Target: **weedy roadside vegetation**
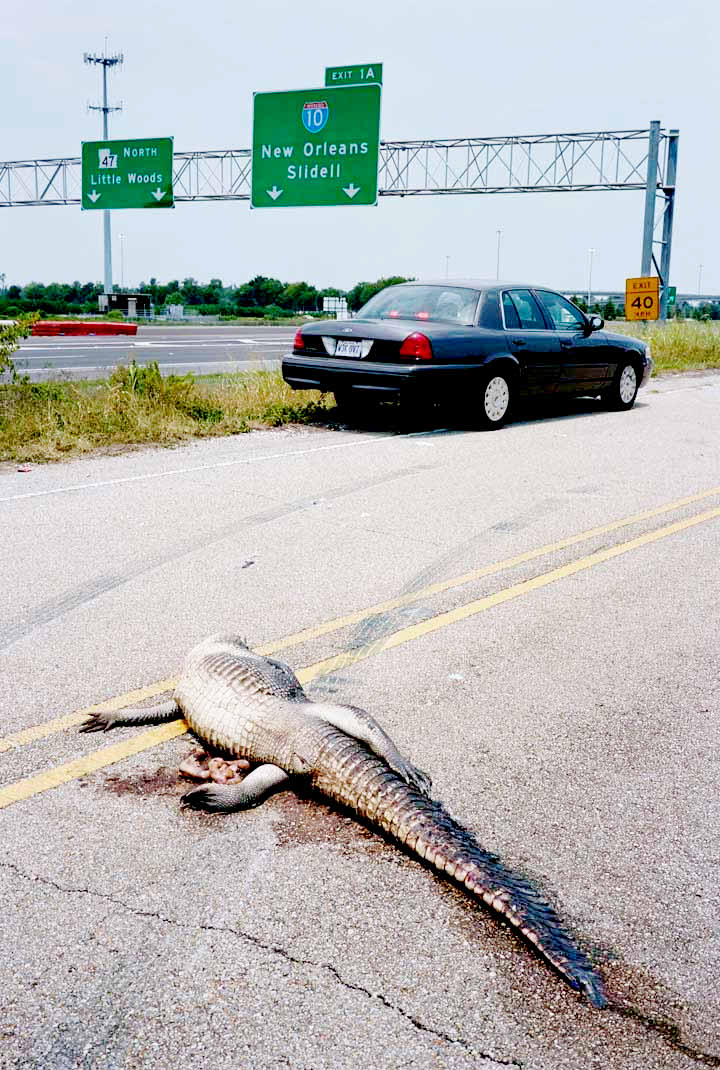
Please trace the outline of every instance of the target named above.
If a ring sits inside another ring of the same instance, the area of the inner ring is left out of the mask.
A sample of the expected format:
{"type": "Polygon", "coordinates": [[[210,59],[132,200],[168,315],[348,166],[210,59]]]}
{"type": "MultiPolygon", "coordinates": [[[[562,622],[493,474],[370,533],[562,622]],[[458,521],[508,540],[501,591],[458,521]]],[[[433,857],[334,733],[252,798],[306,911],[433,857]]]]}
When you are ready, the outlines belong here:
{"type": "MultiPolygon", "coordinates": [[[[17,374],[10,355],[31,327],[27,319],[20,326],[0,326],[0,376],[4,369],[6,382],[0,378],[0,460],[27,462],[53,461],[105,447],[154,443],[171,445],[193,438],[227,435],[287,424],[327,423],[333,418],[334,400],[330,395],[293,391],[283,382],[280,371],[257,370],[230,375],[196,378],[193,374],[163,377],[156,362],[117,366],[109,380],[37,383],[17,374]]],[[[720,322],[672,321],[664,325],[612,324],[608,329],[637,336],[650,343],[658,374],[720,367],[720,322]]]]}
{"type": "Polygon", "coordinates": [[[645,341],[650,345],[656,368],[656,374],[720,368],[720,321],[681,320],[675,319],[664,323],[649,323],[646,327],[643,323],[617,322],[606,324],[606,330],[617,333],[630,335],[645,341]]]}
{"type": "Polygon", "coordinates": [[[51,461],[109,446],[154,443],[170,445],[192,438],[236,434],[262,427],[309,423],[323,417],[332,402],[314,392],[294,392],[284,383],[279,371],[253,371],[206,381],[197,381],[193,375],[163,377],[155,361],[142,366],[133,363],[116,368],[108,381],[33,383],[24,378],[0,387],[0,460],[51,461]]]}

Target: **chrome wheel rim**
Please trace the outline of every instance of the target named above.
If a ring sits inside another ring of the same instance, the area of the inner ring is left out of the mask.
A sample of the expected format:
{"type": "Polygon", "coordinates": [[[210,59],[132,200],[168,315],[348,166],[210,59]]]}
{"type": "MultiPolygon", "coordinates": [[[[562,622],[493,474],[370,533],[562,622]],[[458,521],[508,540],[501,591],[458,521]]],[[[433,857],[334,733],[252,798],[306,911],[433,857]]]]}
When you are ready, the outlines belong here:
{"type": "Polygon", "coordinates": [[[619,393],[621,401],[625,404],[629,403],[633,400],[636,390],[637,377],[634,368],[630,365],[626,365],[622,371],[619,383],[619,393]]]}
{"type": "Polygon", "coordinates": [[[486,386],[484,394],[484,410],[487,417],[491,422],[498,422],[504,417],[508,409],[510,393],[507,381],[501,376],[496,376],[489,380],[486,386]]]}

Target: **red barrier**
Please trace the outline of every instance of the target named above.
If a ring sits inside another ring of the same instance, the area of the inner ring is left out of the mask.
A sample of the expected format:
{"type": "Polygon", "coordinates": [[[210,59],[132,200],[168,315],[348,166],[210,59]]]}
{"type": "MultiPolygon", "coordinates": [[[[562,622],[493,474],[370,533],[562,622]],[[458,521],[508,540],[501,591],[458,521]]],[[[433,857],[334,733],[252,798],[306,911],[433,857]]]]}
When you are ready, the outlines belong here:
{"type": "Polygon", "coordinates": [[[33,324],[31,332],[32,336],[58,336],[69,335],[80,336],[103,335],[135,335],[137,331],[137,324],[108,321],[61,321],[43,320],[33,324]]]}

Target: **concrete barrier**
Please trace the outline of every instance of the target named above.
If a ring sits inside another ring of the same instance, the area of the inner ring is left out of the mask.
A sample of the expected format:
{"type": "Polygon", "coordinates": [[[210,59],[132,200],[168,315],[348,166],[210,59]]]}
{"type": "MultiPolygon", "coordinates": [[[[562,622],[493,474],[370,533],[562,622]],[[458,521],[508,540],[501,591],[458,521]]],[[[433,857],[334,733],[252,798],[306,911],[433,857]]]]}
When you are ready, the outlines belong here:
{"type": "Polygon", "coordinates": [[[60,321],[44,320],[33,323],[31,332],[32,336],[50,336],[135,335],[137,331],[137,324],[107,321],[60,321]]]}

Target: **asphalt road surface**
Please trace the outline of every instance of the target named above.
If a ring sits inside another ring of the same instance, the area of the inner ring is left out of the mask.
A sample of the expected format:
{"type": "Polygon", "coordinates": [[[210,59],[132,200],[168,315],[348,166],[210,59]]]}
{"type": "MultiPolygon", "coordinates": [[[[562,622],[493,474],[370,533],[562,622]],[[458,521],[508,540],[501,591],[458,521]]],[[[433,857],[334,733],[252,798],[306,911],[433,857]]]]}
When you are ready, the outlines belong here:
{"type": "Polygon", "coordinates": [[[499,432],[285,429],[206,441],[172,450],[144,449],[47,466],[4,465],[0,471],[0,520],[3,542],[0,630],[0,901],[3,907],[0,971],[0,1066],[4,1068],[237,1068],[525,1070],[669,1070],[720,1065],[719,755],[720,519],[720,376],[696,375],[653,382],[630,413],[606,413],[590,402],[519,421],[499,432]],[[414,762],[432,774],[435,794],[484,846],[533,878],[600,965],[611,1000],[607,1011],[594,1010],[512,933],[450,883],[331,806],[285,791],[245,814],[210,816],[181,810],[178,765],[192,745],[179,724],[82,736],[77,729],[89,706],[156,701],[169,690],[188,649],[212,633],[230,630],[292,664],[310,693],[369,709],[414,762]]]}
{"type": "Polygon", "coordinates": [[[107,377],[115,366],[135,360],[139,365],[156,360],[164,374],[184,374],[191,371],[197,374],[226,373],[250,367],[275,367],[284,353],[290,351],[297,327],[198,326],[140,326],[136,336],[32,337],[24,340],[13,359],[18,372],[29,375],[32,381],[107,377]]]}

